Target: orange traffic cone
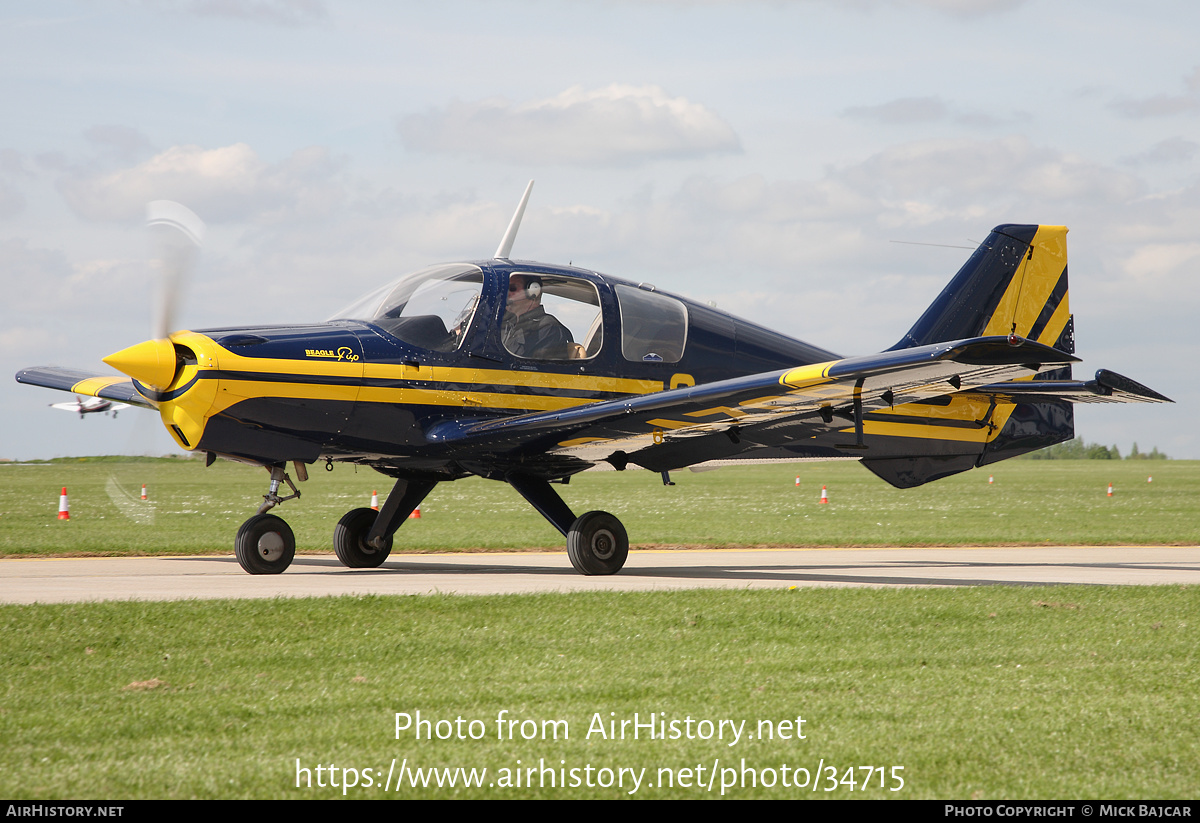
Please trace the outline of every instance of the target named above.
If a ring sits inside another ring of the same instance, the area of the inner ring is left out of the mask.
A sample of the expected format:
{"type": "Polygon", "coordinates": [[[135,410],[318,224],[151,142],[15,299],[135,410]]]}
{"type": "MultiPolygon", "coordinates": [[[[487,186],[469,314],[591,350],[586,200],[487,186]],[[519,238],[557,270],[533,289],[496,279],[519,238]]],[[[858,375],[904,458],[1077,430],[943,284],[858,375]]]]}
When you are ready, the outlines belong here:
{"type": "Polygon", "coordinates": [[[1148,476],[1147,482],[1150,483],[1152,482],[1152,476],[1148,476]]]}
{"type": "Polygon", "coordinates": [[[412,511],[409,516],[409,519],[421,519],[421,514],[419,506],[412,511]]]}
{"type": "Polygon", "coordinates": [[[373,490],[373,491],[370,503],[370,508],[376,511],[379,510],[377,490],[373,490]]]}
{"type": "Polygon", "coordinates": [[[799,476],[796,476],[795,481],[795,486],[798,487],[800,486],[800,480],[799,476]]]}
{"type": "Polygon", "coordinates": [[[988,483],[990,485],[994,483],[994,477],[991,475],[989,475],[988,483]]]}
{"type": "Polygon", "coordinates": [[[826,486],[822,486],[820,501],[819,499],[819,504],[828,504],[828,498],[827,493],[826,486]]]}
{"type": "Polygon", "coordinates": [[[1113,487],[1111,483],[1108,485],[1107,492],[1107,496],[1112,498],[1113,494],[1113,487]]]}
{"type": "Polygon", "coordinates": [[[59,503],[58,516],[57,516],[59,520],[70,520],[68,495],[66,487],[62,487],[59,503]]]}
{"type": "Polygon", "coordinates": [[[146,489],[146,485],[142,483],[141,492],[141,500],[148,500],[146,489]]]}

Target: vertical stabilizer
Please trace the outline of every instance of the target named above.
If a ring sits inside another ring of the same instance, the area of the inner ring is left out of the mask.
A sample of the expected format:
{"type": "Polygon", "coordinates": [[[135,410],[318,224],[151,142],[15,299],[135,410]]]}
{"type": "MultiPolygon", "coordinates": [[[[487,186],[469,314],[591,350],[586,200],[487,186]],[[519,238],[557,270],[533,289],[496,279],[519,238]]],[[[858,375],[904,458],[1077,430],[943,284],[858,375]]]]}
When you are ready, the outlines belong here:
{"type": "Polygon", "coordinates": [[[968,260],[942,292],[892,350],[982,336],[1015,334],[1073,354],[1073,328],[1069,309],[1066,242],[1067,229],[1062,226],[1006,225],[996,227],[968,260]]]}
{"type": "MultiPolygon", "coordinates": [[[[985,336],[1018,336],[1074,354],[1074,325],[1069,308],[1065,226],[1005,225],[994,229],[893,350],[985,336]]],[[[911,434],[915,453],[904,454],[897,437],[887,454],[885,441],[873,442],[874,453],[863,457],[863,466],[899,488],[907,488],[1061,442],[1075,436],[1072,404],[1058,401],[1014,402],[968,392],[947,397],[944,404],[910,404],[874,415],[881,419],[925,424],[925,440],[911,434]]],[[[1036,374],[1036,380],[1071,379],[1070,365],[1036,374]]],[[[868,419],[867,434],[887,432],[882,426],[873,427],[868,419]]]]}

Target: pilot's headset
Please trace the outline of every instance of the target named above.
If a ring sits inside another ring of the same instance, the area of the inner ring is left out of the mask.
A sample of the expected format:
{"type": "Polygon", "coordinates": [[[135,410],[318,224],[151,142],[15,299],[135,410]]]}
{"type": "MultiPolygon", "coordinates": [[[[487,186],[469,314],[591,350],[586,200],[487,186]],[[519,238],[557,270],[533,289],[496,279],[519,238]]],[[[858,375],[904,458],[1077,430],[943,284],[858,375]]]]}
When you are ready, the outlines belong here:
{"type": "Polygon", "coordinates": [[[536,276],[523,274],[518,276],[523,277],[525,282],[524,295],[527,299],[534,300],[538,300],[542,293],[542,283],[540,278],[536,276]]]}

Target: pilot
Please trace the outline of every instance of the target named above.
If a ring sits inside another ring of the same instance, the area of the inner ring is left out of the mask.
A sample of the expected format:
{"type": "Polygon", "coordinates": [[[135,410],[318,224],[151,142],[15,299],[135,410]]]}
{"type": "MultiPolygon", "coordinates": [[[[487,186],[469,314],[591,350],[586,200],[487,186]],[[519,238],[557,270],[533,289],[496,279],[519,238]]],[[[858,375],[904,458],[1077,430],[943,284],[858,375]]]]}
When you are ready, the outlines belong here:
{"type": "Polygon", "coordinates": [[[516,274],[510,277],[506,313],[502,323],[501,334],[503,343],[510,352],[520,357],[542,359],[569,359],[574,339],[569,330],[553,316],[546,313],[541,304],[542,283],[540,278],[532,275],[516,274]]]}

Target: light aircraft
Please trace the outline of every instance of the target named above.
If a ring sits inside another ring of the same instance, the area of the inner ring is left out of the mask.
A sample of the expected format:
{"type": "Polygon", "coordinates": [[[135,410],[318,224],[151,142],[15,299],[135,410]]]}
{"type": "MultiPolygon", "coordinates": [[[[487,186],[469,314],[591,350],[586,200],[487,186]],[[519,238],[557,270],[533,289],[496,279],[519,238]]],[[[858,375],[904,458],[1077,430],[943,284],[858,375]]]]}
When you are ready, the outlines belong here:
{"type": "MultiPolygon", "coordinates": [[[[1069,307],[1065,226],[998,225],[911,328],[885,352],[847,358],[660,289],[578,268],[511,259],[510,254],[530,193],[532,181],[491,259],[438,265],[413,273],[368,294],[324,323],[181,331],[162,326],[154,338],[104,359],[133,380],[49,367],[22,370],[16,380],[155,409],[180,448],[265,467],[271,476],[262,506],[237,531],[234,553],[249,574],[282,573],[293,560],[296,542],[287,523],[267,510],[300,495],[286,468],[304,482],[311,464],[345,462],[367,465],[396,481],[381,510],[353,509],[334,528],[335,555],[348,567],[378,567],[388,557],[397,530],[437,483],[475,475],[509,484],[566,537],[568,559],[584,575],[617,573],[626,561],[629,539],[619,519],[603,511],[575,514],[552,487],[587,469],[641,467],[669,477],[670,470],[745,462],[853,458],[895,487],[908,488],[1073,438],[1073,402],[1170,402],[1167,397],[1105,369],[1089,380],[1073,380],[1074,332],[1069,307]]],[[[171,224],[196,241],[198,219],[185,209],[150,222],[171,224]]]]}
{"type": "Polygon", "coordinates": [[[111,416],[115,419],[119,410],[128,408],[129,404],[115,402],[98,397],[76,397],[74,401],[50,404],[54,408],[78,413],[82,420],[86,414],[101,413],[107,414],[111,412],[111,416]]]}

